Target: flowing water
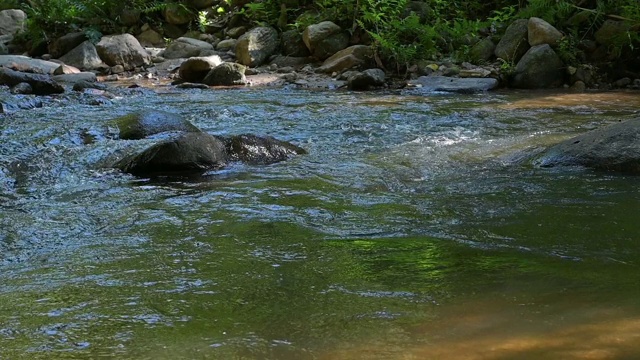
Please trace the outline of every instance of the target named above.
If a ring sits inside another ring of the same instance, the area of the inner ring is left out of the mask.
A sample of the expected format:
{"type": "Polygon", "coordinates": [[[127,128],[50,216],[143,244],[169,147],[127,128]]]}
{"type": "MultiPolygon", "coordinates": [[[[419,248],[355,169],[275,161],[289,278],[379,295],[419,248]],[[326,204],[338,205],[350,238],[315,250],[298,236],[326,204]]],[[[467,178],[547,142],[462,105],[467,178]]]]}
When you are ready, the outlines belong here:
{"type": "Polygon", "coordinates": [[[0,115],[0,359],[102,358],[143,359],[640,359],[640,238],[638,177],[575,169],[542,169],[532,166],[525,155],[570,136],[610,123],[639,116],[640,98],[636,93],[583,94],[515,93],[468,95],[324,92],[257,90],[171,91],[118,98],[103,106],[63,105],[0,115]],[[137,179],[103,167],[110,157],[129,146],[146,146],[153,140],[121,141],[108,137],[107,120],[145,107],[178,112],[201,128],[215,134],[257,133],[291,141],[307,149],[310,154],[269,166],[234,165],[195,181],[137,179]]]}

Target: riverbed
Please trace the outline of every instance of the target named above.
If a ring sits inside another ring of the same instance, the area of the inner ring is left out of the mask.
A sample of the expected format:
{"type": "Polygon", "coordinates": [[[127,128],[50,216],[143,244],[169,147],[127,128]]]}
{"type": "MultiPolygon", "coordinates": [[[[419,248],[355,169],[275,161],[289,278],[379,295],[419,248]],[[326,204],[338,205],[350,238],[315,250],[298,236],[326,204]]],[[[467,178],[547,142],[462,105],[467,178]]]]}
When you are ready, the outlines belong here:
{"type": "Polygon", "coordinates": [[[62,104],[0,116],[0,359],[103,358],[136,359],[615,359],[640,357],[640,241],[638,177],[574,168],[541,169],[532,165],[528,156],[548,145],[607,124],[640,116],[640,96],[635,92],[601,93],[502,92],[483,94],[422,94],[415,90],[363,93],[278,89],[175,90],[169,87],[117,98],[101,106],[62,104]],[[114,139],[107,120],[144,108],[177,112],[208,133],[226,135],[249,133],[272,136],[304,147],[310,154],[269,166],[234,164],[196,179],[139,179],[108,168],[110,159],[127,148],[146,146],[156,140],[128,141],[114,139]]]}

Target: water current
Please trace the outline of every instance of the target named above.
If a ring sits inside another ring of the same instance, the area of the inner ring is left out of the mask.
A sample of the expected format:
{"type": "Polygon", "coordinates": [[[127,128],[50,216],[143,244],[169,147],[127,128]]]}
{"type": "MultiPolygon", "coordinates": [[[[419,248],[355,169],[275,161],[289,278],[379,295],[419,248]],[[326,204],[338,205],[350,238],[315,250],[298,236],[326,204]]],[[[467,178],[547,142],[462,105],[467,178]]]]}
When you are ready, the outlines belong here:
{"type": "Polygon", "coordinates": [[[603,125],[639,116],[640,98],[636,93],[581,94],[518,92],[470,95],[330,92],[280,89],[159,91],[118,98],[101,106],[62,104],[0,116],[0,359],[105,358],[144,359],[640,359],[640,195],[637,177],[572,168],[544,169],[530,165],[528,155],[545,146],[603,125]],[[176,112],[207,132],[224,135],[254,133],[290,141],[306,148],[310,154],[269,166],[235,164],[197,180],[139,179],[107,168],[110,157],[128,147],[143,147],[157,140],[123,141],[109,136],[108,120],[146,107],[176,112]]]}

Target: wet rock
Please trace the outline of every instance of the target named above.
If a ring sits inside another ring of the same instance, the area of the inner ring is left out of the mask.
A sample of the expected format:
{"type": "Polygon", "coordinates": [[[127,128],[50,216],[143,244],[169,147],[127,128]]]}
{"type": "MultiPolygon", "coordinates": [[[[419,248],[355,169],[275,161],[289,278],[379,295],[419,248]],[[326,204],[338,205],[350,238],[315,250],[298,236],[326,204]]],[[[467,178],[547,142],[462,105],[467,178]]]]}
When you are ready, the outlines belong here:
{"type": "Polygon", "coordinates": [[[227,156],[224,142],[218,138],[204,133],[185,133],[171,139],[158,143],[138,154],[121,160],[114,166],[124,172],[139,176],[199,175],[207,171],[220,168],[226,165],[227,156]]]}
{"type": "Polygon", "coordinates": [[[75,48],[84,42],[88,40],[86,34],[83,32],[73,32],[65,35],[53,41],[48,47],[49,52],[53,58],[59,58],[75,48]]]}
{"type": "Polygon", "coordinates": [[[70,66],[85,70],[93,70],[105,66],[100,57],[95,46],[89,41],[85,41],[80,44],[59,58],[59,60],[70,66]]]}
{"type": "Polygon", "coordinates": [[[511,87],[520,88],[535,89],[540,88],[550,88],[562,86],[564,82],[565,70],[565,65],[559,57],[549,45],[544,44],[535,46],[528,50],[518,63],[515,70],[515,74],[511,83],[511,87]]]}
{"type": "Polygon", "coordinates": [[[277,31],[270,27],[256,27],[243,35],[239,38],[235,50],[235,54],[239,63],[247,66],[256,67],[264,63],[275,51],[279,44],[279,40],[277,31]]]}
{"type": "Polygon", "coordinates": [[[33,93],[33,89],[31,85],[27,83],[19,83],[11,88],[10,90],[11,94],[21,94],[26,95],[31,94],[33,93]]]}
{"type": "Polygon", "coordinates": [[[26,56],[18,55],[0,55],[0,67],[5,67],[20,71],[44,74],[52,74],[60,65],[59,63],[31,58],[26,56]]]}
{"type": "Polygon", "coordinates": [[[372,87],[379,87],[385,85],[385,74],[383,70],[379,69],[368,69],[362,72],[357,72],[353,75],[348,78],[347,83],[349,89],[354,90],[367,90],[372,87]]]}
{"type": "Polygon", "coordinates": [[[33,89],[33,93],[37,95],[46,95],[62,93],[64,92],[64,88],[60,84],[53,80],[50,76],[46,75],[35,74],[20,72],[5,68],[0,68],[0,85],[6,85],[12,87],[21,83],[28,83],[33,89]]]}
{"type": "Polygon", "coordinates": [[[522,56],[526,53],[529,48],[528,37],[528,19],[520,19],[515,21],[506,29],[505,33],[497,45],[495,51],[495,56],[509,62],[518,62],[522,56]]]}
{"type": "Polygon", "coordinates": [[[370,46],[360,45],[354,45],[337,52],[323,62],[322,66],[318,68],[318,72],[328,73],[341,72],[356,66],[367,64],[373,60],[373,51],[370,46]]]}
{"type": "Polygon", "coordinates": [[[538,45],[547,44],[551,46],[556,46],[563,36],[561,32],[559,31],[553,26],[544,20],[536,17],[531,17],[528,22],[528,30],[527,32],[529,45],[533,47],[538,45]]]}
{"type": "Polygon", "coordinates": [[[91,72],[80,72],[78,73],[68,74],[56,75],[51,78],[57,82],[74,84],[80,82],[96,82],[97,78],[95,74],[91,72]]]}
{"type": "Polygon", "coordinates": [[[180,37],[169,44],[163,53],[163,57],[169,59],[187,58],[192,57],[200,56],[202,52],[209,50],[214,50],[214,46],[209,43],[195,39],[184,37],[180,37]]]}
{"type": "Polygon", "coordinates": [[[295,57],[307,57],[311,54],[309,50],[303,40],[302,35],[296,30],[289,30],[282,33],[281,38],[281,42],[282,54],[286,56],[295,57]]]}
{"type": "Polygon", "coordinates": [[[535,164],[544,167],[567,166],[582,166],[602,170],[606,170],[637,174],[640,174],[640,118],[607,126],[569,139],[551,147],[535,160],[535,164]]]}
{"type": "Polygon", "coordinates": [[[0,11],[0,35],[14,35],[20,31],[24,30],[24,23],[27,17],[24,11],[16,9],[9,9],[0,11]]]}
{"type": "Polygon", "coordinates": [[[227,152],[231,161],[240,161],[251,164],[260,165],[266,165],[286,160],[292,156],[296,155],[307,154],[305,150],[293,144],[270,137],[261,137],[250,134],[243,134],[226,139],[227,152]]]}
{"type": "Polygon", "coordinates": [[[145,110],[126,115],[111,121],[119,128],[119,138],[125,140],[133,140],[145,138],[152,135],[167,132],[201,132],[201,130],[177,114],[158,110],[145,110]]]}
{"type": "Polygon", "coordinates": [[[491,78],[452,78],[440,76],[422,76],[414,80],[410,81],[409,85],[415,87],[415,92],[424,93],[430,93],[436,91],[464,93],[472,93],[488,91],[497,88],[499,84],[498,80],[491,78]]]}
{"type": "Polygon", "coordinates": [[[149,65],[151,62],[150,56],[147,51],[143,48],[135,37],[129,34],[123,34],[119,35],[104,36],[96,46],[97,51],[101,59],[109,66],[123,65],[126,70],[131,70],[137,67],[149,65]]]}
{"type": "Polygon", "coordinates": [[[193,57],[188,59],[181,64],[179,70],[179,77],[185,81],[198,83],[203,81],[204,79],[211,70],[219,65],[224,61],[217,55],[202,57],[193,57]]]}
{"type": "Polygon", "coordinates": [[[212,86],[222,86],[245,85],[247,84],[247,80],[245,74],[246,67],[240,64],[225,62],[211,70],[206,76],[202,82],[207,85],[212,86]]]}

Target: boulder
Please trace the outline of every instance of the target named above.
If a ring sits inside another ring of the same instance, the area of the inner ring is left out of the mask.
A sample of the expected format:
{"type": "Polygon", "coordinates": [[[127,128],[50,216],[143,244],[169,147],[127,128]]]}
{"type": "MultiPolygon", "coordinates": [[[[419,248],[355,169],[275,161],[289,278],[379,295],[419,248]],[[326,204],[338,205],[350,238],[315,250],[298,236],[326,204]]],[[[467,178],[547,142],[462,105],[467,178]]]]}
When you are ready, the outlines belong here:
{"type": "Polygon", "coordinates": [[[157,110],[142,110],[109,121],[119,128],[119,138],[125,140],[131,140],[142,139],[152,135],[168,132],[202,132],[198,128],[177,114],[169,112],[157,110]]]}
{"type": "Polygon", "coordinates": [[[622,21],[609,20],[605,21],[595,33],[594,36],[596,40],[599,44],[607,46],[612,45],[626,38],[629,28],[629,24],[622,21]]]}
{"type": "Polygon", "coordinates": [[[372,61],[373,57],[373,52],[370,46],[362,45],[353,45],[336,53],[324,61],[322,65],[317,71],[326,73],[341,72],[356,66],[367,63],[372,61]]]}
{"type": "Polygon", "coordinates": [[[286,160],[292,156],[296,155],[307,154],[305,150],[293,144],[270,137],[261,137],[250,134],[244,134],[231,137],[225,140],[227,148],[228,156],[231,161],[240,161],[251,164],[258,165],[266,165],[286,160]]]}
{"type": "Polygon", "coordinates": [[[239,38],[235,50],[236,57],[239,63],[248,66],[255,67],[264,63],[275,51],[279,44],[278,34],[276,30],[270,27],[256,27],[243,35],[239,38]]]}
{"type": "Polygon", "coordinates": [[[33,93],[33,89],[31,85],[27,83],[19,83],[11,88],[10,91],[11,94],[19,94],[26,95],[31,94],[33,93]]]}
{"type": "Polygon", "coordinates": [[[62,64],[54,71],[53,75],[57,75],[70,74],[80,73],[79,69],[73,66],[62,64]]]}
{"type": "Polygon", "coordinates": [[[24,11],[16,9],[9,9],[0,11],[0,35],[14,35],[20,31],[24,29],[24,23],[27,17],[24,11]]]}
{"type": "Polygon", "coordinates": [[[59,58],[72,50],[84,42],[88,40],[87,35],[83,32],[73,32],[65,35],[53,41],[48,47],[49,54],[54,58],[59,58]]]}
{"type": "Polygon", "coordinates": [[[237,44],[237,40],[235,39],[227,39],[219,42],[216,46],[216,50],[221,51],[226,51],[235,50],[235,48],[237,44]]]}
{"type": "Polygon", "coordinates": [[[347,81],[348,88],[352,90],[367,90],[372,87],[379,87],[385,85],[385,75],[384,71],[380,69],[375,68],[373,69],[368,69],[362,72],[357,72],[349,77],[347,81]]]}
{"type": "Polygon", "coordinates": [[[28,83],[33,89],[33,93],[37,95],[46,95],[62,93],[64,92],[64,88],[60,84],[53,80],[50,76],[46,75],[27,73],[15,71],[7,68],[0,68],[0,85],[6,85],[12,87],[21,83],[28,83]]]}
{"type": "Polygon", "coordinates": [[[575,137],[562,142],[549,148],[533,162],[541,167],[569,166],[582,166],[602,170],[609,170],[636,174],[640,174],[640,118],[603,127],[575,137]]]}
{"type": "Polygon", "coordinates": [[[495,51],[495,56],[509,62],[518,62],[519,60],[529,48],[528,37],[528,19],[520,19],[515,21],[506,29],[505,33],[497,45],[495,51]]]}
{"type": "Polygon", "coordinates": [[[165,21],[169,24],[174,25],[185,25],[191,22],[195,18],[195,14],[182,4],[171,3],[164,7],[163,13],[165,21]]]}
{"type": "Polygon", "coordinates": [[[214,50],[214,46],[212,44],[199,40],[186,37],[180,37],[170,43],[167,47],[164,52],[163,57],[167,59],[171,59],[186,58],[200,56],[202,51],[210,50],[214,50]]]}
{"type": "Polygon", "coordinates": [[[494,55],[496,46],[490,37],[486,37],[475,44],[471,49],[469,55],[471,59],[475,62],[484,63],[488,62],[494,55]]]}
{"type": "Polygon", "coordinates": [[[161,47],[165,45],[165,41],[162,35],[156,31],[152,29],[147,29],[141,33],[136,37],[142,46],[147,47],[161,47]]]}
{"type": "Polygon", "coordinates": [[[301,34],[296,30],[289,30],[281,33],[281,42],[282,54],[286,56],[295,57],[307,57],[311,54],[309,50],[304,42],[301,34]]]}
{"type": "Polygon", "coordinates": [[[312,52],[312,56],[320,60],[325,60],[341,50],[347,48],[349,44],[349,34],[345,32],[341,32],[330,36],[324,39],[318,43],[312,52]]]}
{"type": "Polygon", "coordinates": [[[242,26],[238,26],[240,27],[234,27],[226,30],[226,35],[233,39],[237,39],[241,36],[247,32],[247,31],[246,27],[242,26]]]}
{"type": "Polygon", "coordinates": [[[59,58],[59,60],[70,66],[85,70],[90,70],[97,69],[104,66],[104,64],[98,54],[96,47],[89,41],[85,41],[59,58]]]}
{"type": "Polygon", "coordinates": [[[563,37],[562,33],[553,26],[544,20],[536,17],[531,17],[528,22],[528,39],[529,45],[533,47],[538,45],[547,44],[551,46],[556,46],[563,37]]]}
{"type": "Polygon", "coordinates": [[[555,52],[548,44],[544,44],[535,46],[529,49],[517,64],[514,76],[511,82],[511,86],[517,88],[525,88],[529,89],[558,87],[563,85],[566,72],[564,63],[555,52]]]}
{"type": "Polygon", "coordinates": [[[246,67],[240,64],[225,62],[212,69],[206,76],[202,82],[207,85],[212,86],[223,86],[246,85],[247,81],[245,75],[246,67]]]}
{"type": "Polygon", "coordinates": [[[52,74],[60,65],[59,63],[37,59],[34,59],[26,56],[18,55],[0,55],[0,67],[10,67],[22,71],[35,73],[48,74],[52,74]]]}
{"type": "Polygon", "coordinates": [[[488,91],[497,88],[499,84],[498,80],[491,78],[454,78],[439,76],[422,76],[408,83],[414,87],[416,92],[427,94],[433,92],[440,91],[444,92],[467,93],[474,93],[488,91]]]}
{"type": "Polygon", "coordinates": [[[310,25],[304,30],[302,35],[303,41],[310,52],[313,53],[320,42],[331,36],[342,32],[341,27],[330,21],[324,21],[317,24],[310,25]]]}
{"type": "Polygon", "coordinates": [[[209,170],[221,168],[226,165],[227,156],[224,142],[218,138],[211,135],[199,132],[191,132],[182,134],[154,145],[138,154],[125,158],[114,166],[124,172],[139,176],[199,175],[209,170]]]}
{"type": "Polygon", "coordinates": [[[193,57],[188,59],[181,64],[179,70],[179,77],[185,81],[199,83],[203,81],[203,80],[211,70],[219,65],[224,61],[217,55],[211,55],[213,56],[201,57],[193,57]]]}
{"type": "Polygon", "coordinates": [[[152,62],[150,56],[133,35],[129,34],[123,34],[119,35],[104,36],[96,46],[97,51],[101,59],[109,66],[123,65],[126,70],[131,70],[137,67],[149,65],[152,62]]]}

